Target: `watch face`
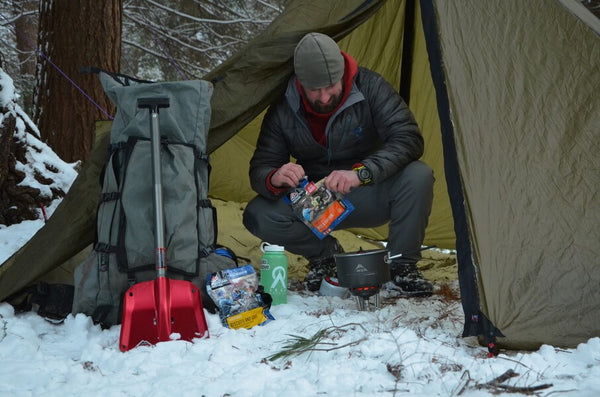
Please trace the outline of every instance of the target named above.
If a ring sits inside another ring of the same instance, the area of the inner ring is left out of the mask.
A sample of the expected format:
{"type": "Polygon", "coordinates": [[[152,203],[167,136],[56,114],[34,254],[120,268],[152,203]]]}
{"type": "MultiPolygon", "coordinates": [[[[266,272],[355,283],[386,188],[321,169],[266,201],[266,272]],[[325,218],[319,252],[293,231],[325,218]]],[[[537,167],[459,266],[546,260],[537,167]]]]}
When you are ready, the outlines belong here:
{"type": "Polygon", "coordinates": [[[363,167],[363,168],[358,169],[358,176],[360,181],[363,182],[369,182],[371,179],[371,173],[368,169],[363,167]]]}

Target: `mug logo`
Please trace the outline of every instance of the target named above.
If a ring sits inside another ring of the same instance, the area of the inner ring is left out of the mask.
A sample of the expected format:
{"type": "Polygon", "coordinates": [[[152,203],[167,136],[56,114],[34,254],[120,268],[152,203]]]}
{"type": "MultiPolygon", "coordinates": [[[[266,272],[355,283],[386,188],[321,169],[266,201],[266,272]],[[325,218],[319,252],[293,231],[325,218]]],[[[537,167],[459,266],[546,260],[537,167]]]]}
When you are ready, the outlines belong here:
{"type": "Polygon", "coordinates": [[[272,289],[276,288],[278,284],[281,284],[280,288],[286,288],[287,285],[285,280],[286,276],[286,272],[284,268],[280,266],[275,268],[274,268],[272,273],[273,277],[273,281],[270,288],[272,289]]]}
{"type": "Polygon", "coordinates": [[[368,269],[361,264],[359,264],[355,267],[354,271],[357,272],[368,272],[368,269]]]}

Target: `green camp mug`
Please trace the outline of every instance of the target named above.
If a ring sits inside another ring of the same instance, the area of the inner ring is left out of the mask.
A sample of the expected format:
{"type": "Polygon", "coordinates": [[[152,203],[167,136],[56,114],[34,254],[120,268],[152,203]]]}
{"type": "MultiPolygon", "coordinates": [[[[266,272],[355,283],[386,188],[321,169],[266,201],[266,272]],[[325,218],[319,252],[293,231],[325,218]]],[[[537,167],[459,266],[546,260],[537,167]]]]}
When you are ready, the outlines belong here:
{"type": "Polygon", "coordinates": [[[287,303],[287,276],[288,264],[287,257],[284,252],[284,247],[263,242],[260,246],[261,251],[264,253],[260,262],[260,281],[266,292],[270,294],[273,300],[271,305],[275,305],[287,303]]]}

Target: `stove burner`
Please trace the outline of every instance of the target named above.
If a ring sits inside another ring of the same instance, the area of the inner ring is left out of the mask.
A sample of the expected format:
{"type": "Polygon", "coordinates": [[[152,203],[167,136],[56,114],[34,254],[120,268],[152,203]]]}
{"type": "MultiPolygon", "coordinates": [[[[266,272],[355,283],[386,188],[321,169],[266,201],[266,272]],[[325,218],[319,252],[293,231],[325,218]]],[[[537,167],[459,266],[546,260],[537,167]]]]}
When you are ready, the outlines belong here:
{"type": "Polygon", "coordinates": [[[371,311],[371,304],[370,299],[373,295],[375,298],[375,309],[379,309],[380,305],[379,293],[381,288],[381,285],[377,286],[360,287],[350,288],[351,294],[355,297],[360,311],[371,311]]]}

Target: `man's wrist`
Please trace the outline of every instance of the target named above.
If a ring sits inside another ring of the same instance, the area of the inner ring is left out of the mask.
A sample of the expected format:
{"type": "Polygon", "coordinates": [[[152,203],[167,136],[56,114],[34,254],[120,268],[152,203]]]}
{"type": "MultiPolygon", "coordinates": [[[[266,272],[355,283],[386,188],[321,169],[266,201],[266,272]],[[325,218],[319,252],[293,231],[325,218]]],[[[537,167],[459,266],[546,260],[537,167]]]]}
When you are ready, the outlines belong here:
{"type": "Polygon", "coordinates": [[[279,195],[285,192],[289,188],[283,187],[279,187],[275,186],[271,183],[271,179],[273,175],[277,170],[278,169],[273,169],[268,175],[265,181],[266,186],[269,191],[275,195],[279,195]]]}

